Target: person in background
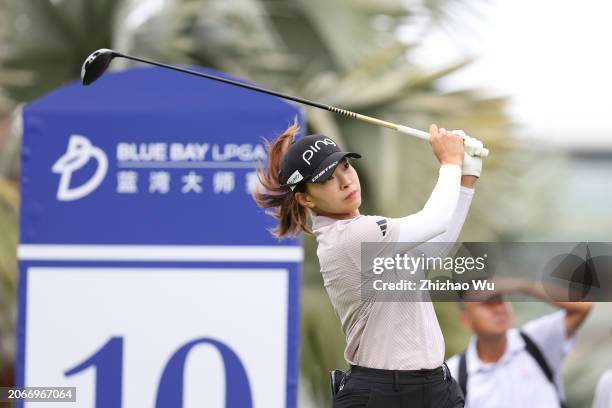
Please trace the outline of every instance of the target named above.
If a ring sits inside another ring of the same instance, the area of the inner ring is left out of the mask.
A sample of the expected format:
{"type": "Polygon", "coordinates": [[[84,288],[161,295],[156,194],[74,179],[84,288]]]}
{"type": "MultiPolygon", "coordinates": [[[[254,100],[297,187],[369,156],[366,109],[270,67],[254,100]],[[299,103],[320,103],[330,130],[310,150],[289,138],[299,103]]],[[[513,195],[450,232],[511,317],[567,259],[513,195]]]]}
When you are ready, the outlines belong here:
{"type": "Polygon", "coordinates": [[[465,352],[451,357],[447,362],[449,369],[464,391],[466,407],[471,408],[538,407],[565,407],[565,397],[562,385],[561,368],[564,358],[573,345],[574,337],[579,327],[590,313],[592,302],[559,302],[551,300],[543,288],[531,282],[508,278],[497,281],[496,289],[486,301],[461,302],[460,321],[474,333],[465,352]],[[504,301],[503,294],[520,292],[550,303],[560,310],[528,322],[520,328],[512,328],[513,312],[511,303],[504,301]]]}

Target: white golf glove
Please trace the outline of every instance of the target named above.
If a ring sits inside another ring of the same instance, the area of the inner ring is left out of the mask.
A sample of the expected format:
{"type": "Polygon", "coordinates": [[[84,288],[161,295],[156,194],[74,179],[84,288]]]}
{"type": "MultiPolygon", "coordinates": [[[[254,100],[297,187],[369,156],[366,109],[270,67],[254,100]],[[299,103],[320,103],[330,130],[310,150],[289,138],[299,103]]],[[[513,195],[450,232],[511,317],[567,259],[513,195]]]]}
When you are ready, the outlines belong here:
{"type": "Polygon", "coordinates": [[[483,143],[477,139],[467,136],[463,130],[454,130],[451,132],[464,138],[464,151],[465,149],[462,171],[462,175],[468,175],[480,177],[482,170],[482,159],[479,155],[483,147],[483,143]]]}

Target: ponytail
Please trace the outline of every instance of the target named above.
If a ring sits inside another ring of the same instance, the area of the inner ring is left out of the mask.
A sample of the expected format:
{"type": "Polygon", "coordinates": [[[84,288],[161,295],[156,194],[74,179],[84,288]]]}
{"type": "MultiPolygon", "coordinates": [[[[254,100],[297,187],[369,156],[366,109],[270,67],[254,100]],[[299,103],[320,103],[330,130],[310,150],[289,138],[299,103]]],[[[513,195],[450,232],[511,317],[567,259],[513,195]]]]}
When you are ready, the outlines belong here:
{"type": "Polygon", "coordinates": [[[280,187],[282,183],[280,179],[280,164],[289,147],[295,142],[295,138],[300,129],[296,117],[293,123],[273,142],[265,141],[266,150],[268,154],[268,163],[267,168],[258,168],[257,172],[259,180],[263,189],[257,188],[252,196],[258,206],[271,210],[265,212],[278,220],[278,225],[271,232],[276,238],[294,237],[301,231],[309,234],[313,233],[308,226],[310,215],[308,209],[300,205],[295,196],[294,192],[285,187],[280,187]]]}

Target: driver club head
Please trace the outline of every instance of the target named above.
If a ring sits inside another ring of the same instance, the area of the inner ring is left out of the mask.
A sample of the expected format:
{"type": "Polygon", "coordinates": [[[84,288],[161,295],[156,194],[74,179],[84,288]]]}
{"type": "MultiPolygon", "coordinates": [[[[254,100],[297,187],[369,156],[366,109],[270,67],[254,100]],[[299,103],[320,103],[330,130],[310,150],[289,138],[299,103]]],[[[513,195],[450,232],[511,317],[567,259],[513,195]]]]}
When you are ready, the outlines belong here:
{"type": "Polygon", "coordinates": [[[112,59],[119,54],[112,50],[103,48],[95,51],[87,57],[82,66],[81,71],[81,79],[83,85],[88,85],[92,83],[102,76],[107,69],[112,59]]]}

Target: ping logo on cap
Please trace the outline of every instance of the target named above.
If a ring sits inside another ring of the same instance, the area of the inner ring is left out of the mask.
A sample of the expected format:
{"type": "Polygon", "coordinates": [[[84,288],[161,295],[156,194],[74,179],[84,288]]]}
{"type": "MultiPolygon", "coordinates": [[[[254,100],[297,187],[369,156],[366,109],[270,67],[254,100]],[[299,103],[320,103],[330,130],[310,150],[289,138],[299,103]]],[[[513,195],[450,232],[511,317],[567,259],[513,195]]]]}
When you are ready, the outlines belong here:
{"type": "Polygon", "coordinates": [[[328,138],[324,138],[315,142],[314,144],[310,146],[304,151],[302,155],[302,159],[309,165],[311,164],[310,161],[316,152],[320,151],[319,143],[321,143],[325,145],[330,145],[337,146],[335,142],[332,140],[328,138]]]}

